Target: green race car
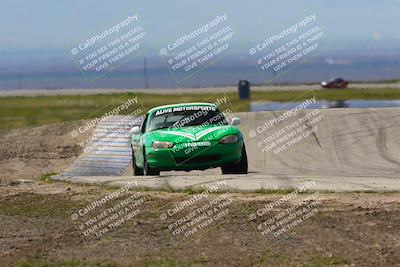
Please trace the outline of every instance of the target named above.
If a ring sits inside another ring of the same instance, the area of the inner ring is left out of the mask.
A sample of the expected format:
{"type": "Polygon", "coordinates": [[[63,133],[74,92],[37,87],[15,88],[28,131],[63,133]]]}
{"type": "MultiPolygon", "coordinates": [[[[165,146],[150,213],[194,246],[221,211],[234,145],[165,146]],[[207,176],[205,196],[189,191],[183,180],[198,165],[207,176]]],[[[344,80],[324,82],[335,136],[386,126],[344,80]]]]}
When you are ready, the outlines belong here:
{"type": "Polygon", "coordinates": [[[184,103],[157,107],[150,110],[146,115],[141,126],[136,126],[131,129],[132,160],[134,175],[159,175],[160,171],[181,170],[202,170],[210,168],[221,167],[223,174],[247,174],[248,166],[245,146],[242,133],[235,125],[240,123],[240,118],[233,118],[229,125],[223,113],[219,111],[216,105],[208,103],[184,103]]]}

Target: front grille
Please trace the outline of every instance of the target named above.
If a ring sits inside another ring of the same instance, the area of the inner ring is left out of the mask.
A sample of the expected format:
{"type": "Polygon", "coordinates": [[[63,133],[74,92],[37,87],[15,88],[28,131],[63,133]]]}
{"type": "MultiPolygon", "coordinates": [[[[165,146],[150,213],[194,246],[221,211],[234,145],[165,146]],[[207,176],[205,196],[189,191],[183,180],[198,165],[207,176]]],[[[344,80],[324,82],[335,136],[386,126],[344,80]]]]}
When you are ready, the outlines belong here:
{"type": "Polygon", "coordinates": [[[188,164],[205,163],[211,163],[214,161],[218,161],[220,158],[220,156],[216,155],[212,155],[210,156],[201,156],[183,157],[178,157],[174,158],[176,163],[179,164],[188,164]]]}

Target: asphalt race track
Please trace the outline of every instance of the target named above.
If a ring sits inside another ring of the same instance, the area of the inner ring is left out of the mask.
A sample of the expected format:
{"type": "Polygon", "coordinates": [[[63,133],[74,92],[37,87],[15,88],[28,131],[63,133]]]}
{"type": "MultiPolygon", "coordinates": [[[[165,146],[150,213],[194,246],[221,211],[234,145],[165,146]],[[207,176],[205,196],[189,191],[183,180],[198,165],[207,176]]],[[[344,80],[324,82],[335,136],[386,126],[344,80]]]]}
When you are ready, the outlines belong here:
{"type": "MultiPolygon", "coordinates": [[[[248,113],[236,113],[242,122],[239,126],[245,137],[249,166],[249,175],[221,175],[219,169],[188,172],[162,172],[160,177],[134,177],[142,187],[156,188],[171,187],[179,189],[199,186],[221,180],[226,180],[228,189],[248,191],[263,189],[275,189],[292,188],[308,180],[316,180],[315,190],[330,191],[393,191],[400,190],[400,108],[360,109],[337,109],[303,110],[269,127],[264,127],[268,121],[282,116],[285,111],[248,113]],[[299,130],[293,134],[294,129],[299,130]],[[273,148],[271,143],[276,143],[273,148]]],[[[130,161],[129,132],[130,124],[120,124],[120,129],[127,131],[118,142],[109,144],[100,137],[95,141],[102,146],[102,151],[84,153],[66,171],[54,178],[73,182],[100,183],[112,185],[122,185],[133,179],[130,161]]],[[[97,127],[95,135],[121,120],[115,116],[97,127]]]]}

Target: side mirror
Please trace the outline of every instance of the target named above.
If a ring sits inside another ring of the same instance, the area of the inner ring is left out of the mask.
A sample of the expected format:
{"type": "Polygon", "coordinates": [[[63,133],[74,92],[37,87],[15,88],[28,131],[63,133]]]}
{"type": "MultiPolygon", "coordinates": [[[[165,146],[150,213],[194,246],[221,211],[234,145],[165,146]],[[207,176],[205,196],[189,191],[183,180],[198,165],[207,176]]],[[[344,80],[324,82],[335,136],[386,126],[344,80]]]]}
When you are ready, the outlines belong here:
{"type": "Polygon", "coordinates": [[[136,126],[138,125],[134,126],[133,126],[130,131],[132,134],[138,134],[140,131],[140,126],[136,126]]]}
{"type": "Polygon", "coordinates": [[[239,125],[240,123],[240,118],[236,117],[234,117],[233,119],[232,117],[231,124],[232,125],[239,125]]]}

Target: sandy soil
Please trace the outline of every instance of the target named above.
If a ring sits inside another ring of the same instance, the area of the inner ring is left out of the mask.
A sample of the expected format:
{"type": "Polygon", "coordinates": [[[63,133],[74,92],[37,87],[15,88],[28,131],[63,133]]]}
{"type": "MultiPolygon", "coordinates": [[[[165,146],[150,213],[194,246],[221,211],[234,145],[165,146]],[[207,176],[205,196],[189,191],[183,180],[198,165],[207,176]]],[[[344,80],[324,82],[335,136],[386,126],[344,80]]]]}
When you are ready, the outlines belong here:
{"type": "Polygon", "coordinates": [[[39,180],[40,176],[49,173],[59,173],[71,164],[81,152],[81,147],[77,144],[90,136],[91,132],[90,130],[85,133],[73,138],[70,133],[73,129],[77,129],[82,122],[65,122],[67,123],[54,124],[38,127],[34,127],[19,129],[15,129],[0,135],[0,184],[5,184],[23,179],[34,180],[39,180]]]}
{"type": "Polygon", "coordinates": [[[400,228],[398,194],[325,194],[319,213],[294,229],[282,240],[276,241],[263,238],[248,219],[246,210],[261,207],[280,197],[280,195],[233,194],[234,203],[229,213],[217,227],[205,230],[191,240],[181,240],[167,232],[166,225],[161,223],[157,213],[166,204],[188,199],[189,195],[181,193],[146,192],[150,203],[139,216],[131,220],[110,236],[94,240],[83,240],[68,215],[83,201],[99,198],[111,191],[103,188],[62,184],[39,184],[34,189],[21,185],[14,186],[12,190],[3,189],[0,204],[1,223],[0,234],[0,265],[38,266],[43,263],[49,266],[246,266],[399,266],[400,228]]]}

